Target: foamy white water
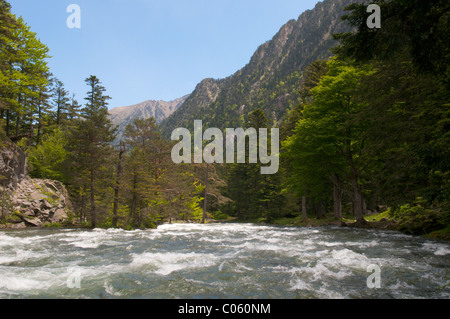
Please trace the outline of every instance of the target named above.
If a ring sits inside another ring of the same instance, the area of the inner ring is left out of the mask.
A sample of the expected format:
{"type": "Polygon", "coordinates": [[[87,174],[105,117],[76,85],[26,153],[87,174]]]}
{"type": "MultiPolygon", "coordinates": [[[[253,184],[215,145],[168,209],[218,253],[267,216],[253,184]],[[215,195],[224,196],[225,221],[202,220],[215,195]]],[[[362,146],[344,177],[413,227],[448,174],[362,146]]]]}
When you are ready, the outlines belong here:
{"type": "Polygon", "coordinates": [[[450,298],[450,267],[450,245],[445,242],[424,239],[387,231],[335,228],[298,228],[263,226],[248,224],[178,224],[160,226],[157,230],[139,231],[107,230],[32,230],[0,232],[0,298],[274,298],[450,298]],[[371,289],[367,287],[367,278],[372,274],[366,271],[370,265],[378,265],[381,270],[381,289],[371,289]]]}

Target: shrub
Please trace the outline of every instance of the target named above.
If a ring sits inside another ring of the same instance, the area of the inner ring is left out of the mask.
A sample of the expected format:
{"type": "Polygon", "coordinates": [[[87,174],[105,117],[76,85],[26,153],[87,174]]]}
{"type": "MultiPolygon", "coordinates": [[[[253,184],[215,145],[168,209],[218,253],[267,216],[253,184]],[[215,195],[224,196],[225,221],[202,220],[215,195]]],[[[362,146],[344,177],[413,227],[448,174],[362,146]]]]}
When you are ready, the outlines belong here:
{"type": "Polygon", "coordinates": [[[400,207],[399,209],[391,211],[391,216],[398,220],[400,231],[413,235],[424,235],[445,228],[450,222],[450,216],[448,212],[443,212],[441,209],[429,208],[424,207],[424,202],[419,198],[413,205],[407,204],[400,207]]]}
{"type": "Polygon", "coordinates": [[[230,218],[230,216],[228,214],[224,213],[219,210],[214,213],[213,214],[213,218],[216,220],[226,220],[230,218]]]}

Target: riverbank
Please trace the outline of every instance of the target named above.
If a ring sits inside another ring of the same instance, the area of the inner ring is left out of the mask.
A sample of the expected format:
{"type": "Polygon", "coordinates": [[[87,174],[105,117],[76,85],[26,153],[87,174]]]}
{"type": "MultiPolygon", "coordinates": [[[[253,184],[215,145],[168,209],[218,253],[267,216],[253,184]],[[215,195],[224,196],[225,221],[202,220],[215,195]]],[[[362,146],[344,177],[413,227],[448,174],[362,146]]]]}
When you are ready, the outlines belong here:
{"type": "MultiPolygon", "coordinates": [[[[327,227],[332,226],[341,227],[369,229],[391,230],[408,234],[401,230],[398,220],[392,219],[386,211],[382,213],[374,214],[364,217],[366,222],[359,223],[350,216],[344,216],[341,220],[336,220],[332,215],[325,218],[309,218],[303,221],[302,217],[286,217],[268,220],[263,218],[248,220],[240,220],[235,217],[231,217],[223,220],[208,219],[206,223],[220,223],[253,224],[258,225],[263,224],[281,226],[288,226],[302,228],[306,228],[327,227]]],[[[27,225],[31,226],[26,228],[59,228],[82,229],[91,229],[89,226],[81,224],[74,224],[72,219],[61,223],[50,223],[38,226],[36,225],[27,225]]],[[[428,239],[434,239],[450,241],[450,226],[445,227],[447,228],[420,235],[428,239]]],[[[199,222],[186,221],[180,220],[172,220],[172,222],[163,224],[199,224],[199,222]]],[[[0,224],[0,229],[13,229],[17,227],[5,227],[0,224]]],[[[108,229],[108,227],[100,227],[100,229],[108,229]]]]}
{"type": "MultiPolygon", "coordinates": [[[[269,219],[262,218],[251,220],[239,220],[235,218],[231,218],[216,222],[235,223],[244,223],[265,224],[283,226],[288,226],[304,228],[319,227],[327,227],[331,226],[355,228],[388,230],[397,231],[409,234],[401,229],[399,221],[391,217],[387,211],[382,213],[372,214],[364,217],[365,221],[364,223],[359,223],[350,216],[345,216],[341,219],[337,220],[332,216],[328,216],[324,218],[309,218],[305,220],[300,216],[298,217],[286,217],[267,220],[269,219]]],[[[445,228],[425,234],[419,236],[430,239],[436,239],[450,241],[450,225],[445,228]]]]}
{"type": "Polygon", "coordinates": [[[36,179],[32,179],[27,176],[15,185],[14,189],[0,187],[0,193],[1,197],[0,206],[0,229],[22,229],[38,227],[57,227],[71,222],[72,218],[70,218],[72,207],[68,192],[65,187],[61,182],[50,180],[36,179]]]}
{"type": "MultiPolygon", "coordinates": [[[[343,218],[340,220],[336,220],[332,217],[320,219],[310,219],[304,220],[300,218],[282,218],[271,221],[270,224],[287,226],[306,227],[314,227],[333,226],[357,228],[370,229],[376,229],[398,231],[404,233],[409,233],[402,230],[400,226],[399,221],[389,217],[387,213],[385,212],[364,217],[365,221],[366,222],[360,223],[353,219],[349,218],[343,218]]],[[[450,225],[445,228],[425,234],[419,235],[425,238],[432,239],[436,239],[450,241],[450,225]]]]}

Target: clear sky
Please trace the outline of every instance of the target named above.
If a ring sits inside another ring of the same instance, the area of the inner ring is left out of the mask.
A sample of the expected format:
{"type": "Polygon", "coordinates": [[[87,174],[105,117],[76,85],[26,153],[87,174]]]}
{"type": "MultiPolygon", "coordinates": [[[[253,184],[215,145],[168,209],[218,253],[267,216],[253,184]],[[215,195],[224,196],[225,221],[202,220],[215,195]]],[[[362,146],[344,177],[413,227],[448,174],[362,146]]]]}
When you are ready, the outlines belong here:
{"type": "Polygon", "coordinates": [[[247,64],[258,46],[271,39],[288,20],[295,19],[307,9],[312,9],[319,0],[68,0],[6,0],[11,4],[13,13],[23,18],[37,35],[50,49],[49,65],[52,72],[82,104],[88,89],[83,80],[93,74],[99,77],[111,97],[110,108],[135,104],[148,100],[172,100],[192,92],[203,78],[224,78],[236,72],[247,64]],[[70,4],[77,4],[81,9],[81,29],[68,29],[66,22],[70,14],[65,11],[70,4]]]}

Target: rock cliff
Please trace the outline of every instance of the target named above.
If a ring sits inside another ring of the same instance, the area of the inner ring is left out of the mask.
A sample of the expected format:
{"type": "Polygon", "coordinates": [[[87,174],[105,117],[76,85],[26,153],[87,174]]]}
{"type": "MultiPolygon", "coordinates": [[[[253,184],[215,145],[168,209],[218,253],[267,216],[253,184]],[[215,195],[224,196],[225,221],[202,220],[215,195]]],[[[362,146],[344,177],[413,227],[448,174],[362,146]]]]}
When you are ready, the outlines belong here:
{"type": "Polygon", "coordinates": [[[72,208],[68,193],[63,184],[57,181],[35,179],[31,179],[27,174],[27,161],[26,154],[12,142],[2,139],[0,146],[0,228],[7,228],[18,229],[30,227],[42,227],[46,225],[59,224],[66,223],[69,219],[69,215],[72,208]]]}
{"type": "Polygon", "coordinates": [[[0,186],[11,189],[15,189],[20,182],[27,176],[26,160],[26,156],[24,152],[18,147],[13,143],[4,138],[0,140],[0,186]]]}

